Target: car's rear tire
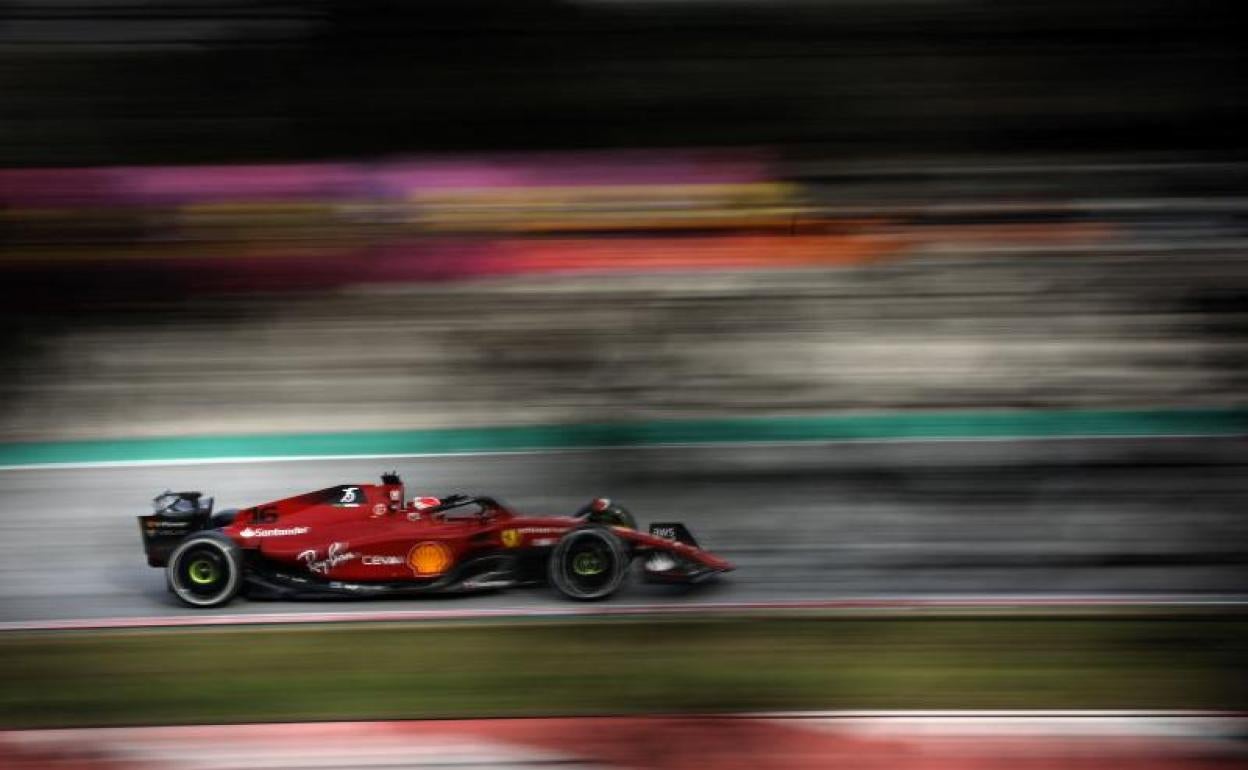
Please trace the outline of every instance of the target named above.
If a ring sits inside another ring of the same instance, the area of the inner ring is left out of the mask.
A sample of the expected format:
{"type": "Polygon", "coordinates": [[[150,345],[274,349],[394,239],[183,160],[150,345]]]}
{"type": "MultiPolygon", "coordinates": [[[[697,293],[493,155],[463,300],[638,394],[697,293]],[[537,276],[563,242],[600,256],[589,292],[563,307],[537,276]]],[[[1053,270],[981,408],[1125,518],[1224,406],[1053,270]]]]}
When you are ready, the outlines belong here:
{"type": "Polygon", "coordinates": [[[191,535],[175,548],[168,561],[166,573],[171,590],[178,599],[189,606],[203,608],[222,606],[234,598],[242,587],[242,557],[240,549],[230,538],[219,532],[206,531],[191,535]]]}
{"type": "Polygon", "coordinates": [[[631,558],[626,546],[616,534],[604,527],[586,527],[571,531],[563,537],[552,552],[548,565],[548,576],[551,583],[566,597],[577,600],[588,601],[606,598],[618,590],[626,575],[631,558]]]}

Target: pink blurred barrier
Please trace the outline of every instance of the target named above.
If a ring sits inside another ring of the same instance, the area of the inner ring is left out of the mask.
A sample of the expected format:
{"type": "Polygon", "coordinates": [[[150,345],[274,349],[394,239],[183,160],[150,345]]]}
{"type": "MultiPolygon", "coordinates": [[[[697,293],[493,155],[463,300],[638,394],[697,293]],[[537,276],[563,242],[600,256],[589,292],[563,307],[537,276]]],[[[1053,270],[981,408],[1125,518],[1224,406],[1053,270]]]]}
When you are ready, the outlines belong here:
{"type": "Polygon", "coordinates": [[[397,162],[374,166],[371,170],[381,189],[388,193],[403,196],[426,189],[499,188],[518,187],[646,185],[667,184],[724,184],[760,182],[772,178],[767,158],[763,154],[740,151],[685,151],[628,150],[573,153],[557,153],[496,156],[487,161],[467,162],[458,160],[397,162]]]}
{"type": "Polygon", "coordinates": [[[891,770],[1038,770],[1061,767],[1070,770],[1218,770],[1244,766],[1244,748],[1232,740],[1246,725],[1243,715],[1177,714],[1151,715],[1132,712],[1010,712],[834,713],[787,716],[666,716],[267,724],[0,732],[0,767],[39,770],[47,768],[106,768],[387,767],[568,767],[754,770],[761,768],[887,768],[891,770]]]}
{"type": "Polygon", "coordinates": [[[380,200],[405,197],[420,191],[443,189],[602,185],[713,184],[750,183],[770,178],[768,159],[762,153],[747,151],[696,151],[627,150],[571,153],[497,155],[472,158],[405,158],[368,162],[159,167],[136,167],[0,170],[0,207],[106,206],[151,206],[219,202],[337,200],[380,200]]]}

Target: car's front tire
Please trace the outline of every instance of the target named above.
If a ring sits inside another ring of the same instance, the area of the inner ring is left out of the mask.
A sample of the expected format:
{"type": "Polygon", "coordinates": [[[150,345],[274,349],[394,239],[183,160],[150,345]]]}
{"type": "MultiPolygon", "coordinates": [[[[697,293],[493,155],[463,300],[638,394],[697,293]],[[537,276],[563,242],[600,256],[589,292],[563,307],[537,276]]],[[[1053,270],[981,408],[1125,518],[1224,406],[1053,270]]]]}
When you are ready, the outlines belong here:
{"type": "Polygon", "coordinates": [[[231,539],[220,532],[207,531],[191,535],[175,548],[167,563],[166,573],[171,590],[178,599],[189,606],[203,608],[222,606],[234,598],[242,587],[242,552],[231,539]]]}
{"type": "Polygon", "coordinates": [[[617,535],[606,527],[586,527],[568,532],[555,547],[548,565],[548,575],[551,583],[564,595],[571,599],[587,601],[606,598],[617,591],[626,576],[631,557],[625,545],[617,535]]]}

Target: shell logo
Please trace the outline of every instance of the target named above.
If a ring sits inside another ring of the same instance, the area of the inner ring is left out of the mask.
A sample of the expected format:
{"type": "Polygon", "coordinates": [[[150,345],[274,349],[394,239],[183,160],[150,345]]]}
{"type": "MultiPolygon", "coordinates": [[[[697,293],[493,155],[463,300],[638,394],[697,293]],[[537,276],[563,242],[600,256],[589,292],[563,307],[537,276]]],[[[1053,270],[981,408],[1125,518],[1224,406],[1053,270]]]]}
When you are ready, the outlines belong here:
{"type": "Polygon", "coordinates": [[[450,549],[443,543],[431,541],[426,541],[416,545],[408,552],[407,563],[416,576],[434,576],[446,572],[452,564],[453,558],[450,549]]]}
{"type": "Polygon", "coordinates": [[[518,530],[512,529],[503,529],[500,534],[500,538],[503,545],[508,548],[514,548],[520,545],[522,539],[522,535],[518,530]]]}

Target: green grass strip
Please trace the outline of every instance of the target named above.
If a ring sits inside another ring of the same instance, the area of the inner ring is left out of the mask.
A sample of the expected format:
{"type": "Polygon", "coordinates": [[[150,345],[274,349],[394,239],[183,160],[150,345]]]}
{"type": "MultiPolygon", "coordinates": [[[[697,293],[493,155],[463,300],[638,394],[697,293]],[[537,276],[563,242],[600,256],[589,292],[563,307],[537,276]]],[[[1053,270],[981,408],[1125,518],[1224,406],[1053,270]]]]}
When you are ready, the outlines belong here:
{"type": "Polygon", "coordinates": [[[265,721],[824,709],[1241,709],[1248,707],[1248,618],[1214,615],[1177,617],[949,618],[865,619],[725,619],[585,622],[523,625],[393,625],[224,630],[11,634],[0,636],[0,724],[7,727],[265,721]]]}
{"type": "Polygon", "coordinates": [[[942,440],[1085,437],[1170,436],[1223,436],[1248,434],[1248,409],[1217,409],[1101,410],[1035,410],[988,412],[915,412],[823,416],[650,421],[627,423],[578,424],[331,433],[237,435],[0,444],[0,466],[291,457],[437,454],[692,444],[882,440],[942,440]]]}

